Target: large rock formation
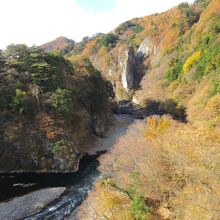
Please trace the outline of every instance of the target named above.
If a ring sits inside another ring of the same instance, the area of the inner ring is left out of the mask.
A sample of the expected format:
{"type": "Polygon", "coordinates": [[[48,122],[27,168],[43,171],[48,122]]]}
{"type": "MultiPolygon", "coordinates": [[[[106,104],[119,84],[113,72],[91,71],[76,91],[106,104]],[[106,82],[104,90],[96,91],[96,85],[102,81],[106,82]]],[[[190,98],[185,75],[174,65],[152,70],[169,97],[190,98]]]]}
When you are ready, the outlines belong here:
{"type": "Polygon", "coordinates": [[[94,134],[102,136],[104,131],[108,108],[108,98],[107,83],[89,61],[86,62],[80,61],[81,69],[75,71],[70,63],[62,57],[53,55],[37,48],[29,48],[23,45],[13,45],[3,53],[5,56],[2,70],[0,67],[0,76],[1,80],[0,85],[0,173],[13,172],[73,172],[77,170],[80,159],[82,155],[81,150],[84,146],[91,143],[94,134]],[[14,55],[19,51],[19,56],[14,55]],[[85,73],[89,75],[86,78],[85,73]]]}
{"type": "Polygon", "coordinates": [[[155,44],[152,43],[148,37],[147,36],[141,44],[137,52],[137,57],[141,59],[145,56],[147,57],[151,55],[157,55],[158,52],[156,47],[155,44]]]}
{"type": "Polygon", "coordinates": [[[159,52],[155,44],[146,37],[139,47],[139,48],[135,54],[135,52],[133,47],[129,47],[128,49],[119,60],[120,60],[121,70],[121,82],[124,89],[128,92],[132,90],[134,90],[138,88],[142,78],[144,70],[148,67],[144,65],[144,59],[145,59],[149,58],[150,60],[149,65],[152,61],[157,60],[159,52]]]}
{"type": "Polygon", "coordinates": [[[134,73],[135,58],[135,54],[134,49],[133,47],[129,47],[128,51],[126,51],[126,52],[121,59],[121,60],[120,64],[122,68],[121,79],[123,87],[127,92],[132,89],[133,89],[134,83],[134,77],[135,71],[134,73]]]}

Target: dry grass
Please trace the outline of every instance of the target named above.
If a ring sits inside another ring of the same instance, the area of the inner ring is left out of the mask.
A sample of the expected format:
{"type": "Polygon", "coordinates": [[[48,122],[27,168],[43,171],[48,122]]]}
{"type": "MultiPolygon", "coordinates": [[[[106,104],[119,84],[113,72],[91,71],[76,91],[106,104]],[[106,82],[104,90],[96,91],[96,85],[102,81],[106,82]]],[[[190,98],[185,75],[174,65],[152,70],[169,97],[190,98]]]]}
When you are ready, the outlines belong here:
{"type": "Polygon", "coordinates": [[[155,145],[159,148],[163,155],[163,159],[168,169],[166,175],[169,176],[169,182],[172,186],[169,193],[169,197],[168,201],[172,211],[172,219],[176,218],[179,219],[215,219],[217,220],[220,215],[220,180],[220,174],[219,170],[220,166],[220,139],[218,133],[202,128],[195,127],[195,126],[172,122],[172,126],[163,135],[159,136],[155,139],[155,145]]]}
{"type": "Polygon", "coordinates": [[[153,213],[153,217],[148,215],[145,219],[174,219],[193,220],[210,219],[217,220],[220,215],[220,161],[220,138],[216,132],[203,128],[177,122],[166,116],[161,117],[157,116],[153,116],[144,121],[138,121],[129,128],[127,133],[121,137],[109,154],[102,155],[100,169],[105,182],[101,184],[96,185],[95,190],[96,194],[94,198],[99,203],[97,213],[104,213],[111,219],[131,219],[128,211],[130,206],[131,201],[128,195],[139,194],[143,194],[147,205],[150,207],[150,213],[153,213]],[[164,210],[165,215],[161,214],[160,210],[164,210]]]}

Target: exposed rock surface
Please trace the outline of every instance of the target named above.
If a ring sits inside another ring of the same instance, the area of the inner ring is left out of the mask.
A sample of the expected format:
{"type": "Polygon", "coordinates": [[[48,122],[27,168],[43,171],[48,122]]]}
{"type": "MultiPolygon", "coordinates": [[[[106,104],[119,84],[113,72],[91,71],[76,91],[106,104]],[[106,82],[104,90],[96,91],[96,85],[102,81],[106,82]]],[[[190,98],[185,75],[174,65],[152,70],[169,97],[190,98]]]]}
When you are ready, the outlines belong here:
{"type": "Polygon", "coordinates": [[[122,84],[125,90],[128,91],[133,88],[134,82],[134,73],[135,55],[134,49],[133,47],[129,47],[128,51],[126,51],[125,55],[121,58],[121,62],[120,63],[122,67],[122,71],[121,76],[122,84]]]}
{"type": "Polygon", "coordinates": [[[91,155],[96,154],[96,152],[108,150],[110,150],[112,146],[116,143],[119,137],[123,135],[126,131],[128,126],[132,123],[133,123],[134,119],[132,117],[125,115],[114,115],[112,119],[113,124],[105,133],[105,137],[103,138],[97,138],[92,147],[86,146],[81,150],[91,155]]]}
{"type": "Polygon", "coordinates": [[[119,69],[119,73],[121,77],[121,82],[123,89],[127,92],[129,92],[138,88],[142,78],[144,70],[148,67],[144,65],[144,58],[150,58],[151,61],[157,60],[158,56],[159,53],[157,48],[153,42],[152,42],[147,36],[141,44],[139,48],[136,53],[133,47],[129,47],[122,55],[119,55],[119,62],[120,66],[119,69]]]}
{"type": "Polygon", "coordinates": [[[105,129],[105,126],[103,120],[102,120],[97,117],[95,117],[92,121],[91,125],[93,133],[99,137],[103,137],[105,129]]]}
{"type": "Polygon", "coordinates": [[[51,115],[42,112],[38,113],[34,124],[29,121],[25,120],[17,120],[17,124],[14,122],[8,122],[3,124],[2,127],[4,131],[5,142],[3,142],[1,150],[0,163],[0,173],[11,172],[59,172],[73,172],[77,170],[79,161],[81,157],[77,144],[75,143],[76,137],[74,137],[72,130],[67,128],[65,123],[61,118],[55,120],[51,115]],[[64,141],[58,141],[55,145],[52,139],[47,135],[52,135],[55,133],[66,139],[64,143],[64,141]],[[45,122],[46,120],[54,123],[53,126],[47,127],[47,131],[51,132],[46,135],[42,132],[45,128],[45,122]]]}
{"type": "Polygon", "coordinates": [[[49,203],[57,198],[64,192],[65,188],[63,187],[58,187],[60,188],[41,189],[43,190],[36,191],[27,195],[21,197],[15,198],[12,200],[7,202],[1,203],[0,204],[0,219],[5,220],[11,220],[20,219],[35,213],[42,209],[44,207],[49,203]]]}
{"type": "Polygon", "coordinates": [[[137,57],[141,59],[145,56],[154,55],[158,54],[157,53],[157,49],[155,45],[150,41],[148,37],[147,36],[141,44],[137,52],[137,57]]]}

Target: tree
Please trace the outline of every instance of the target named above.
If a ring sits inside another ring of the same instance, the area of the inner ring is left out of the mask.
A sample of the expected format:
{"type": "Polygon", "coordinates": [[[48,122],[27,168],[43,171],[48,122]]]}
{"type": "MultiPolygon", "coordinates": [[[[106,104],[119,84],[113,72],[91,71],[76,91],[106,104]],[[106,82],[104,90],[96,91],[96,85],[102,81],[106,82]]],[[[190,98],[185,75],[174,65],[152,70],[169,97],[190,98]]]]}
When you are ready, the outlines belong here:
{"type": "Polygon", "coordinates": [[[102,37],[97,40],[98,45],[101,49],[101,47],[106,47],[111,46],[112,48],[115,47],[117,42],[118,38],[116,35],[112,34],[106,34],[108,35],[103,35],[102,37]]]}
{"type": "Polygon", "coordinates": [[[165,76],[166,79],[170,82],[172,82],[178,79],[179,76],[182,71],[182,68],[183,64],[180,58],[176,58],[178,59],[172,59],[169,64],[170,67],[165,76]]]}
{"type": "Polygon", "coordinates": [[[26,114],[26,116],[30,116],[32,117],[35,113],[37,108],[36,103],[36,101],[26,92],[19,89],[16,89],[14,99],[13,97],[12,103],[12,107],[14,111],[20,114],[26,114]]]}
{"type": "Polygon", "coordinates": [[[3,52],[4,51],[0,50],[0,69],[4,66],[5,62],[5,58],[4,57],[3,52]]]}
{"type": "Polygon", "coordinates": [[[108,100],[107,82],[102,79],[101,75],[98,71],[94,69],[92,73],[88,76],[87,77],[86,82],[87,80],[88,90],[88,98],[90,105],[90,110],[92,114],[97,114],[95,113],[103,112],[106,108],[108,100]]]}
{"type": "Polygon", "coordinates": [[[8,46],[7,46],[6,50],[4,52],[4,56],[8,59],[14,59],[25,56],[28,53],[29,49],[25,44],[12,44],[8,46]]]}
{"type": "Polygon", "coordinates": [[[52,99],[52,106],[57,110],[62,113],[69,113],[73,111],[73,105],[72,92],[66,89],[64,89],[58,88],[55,92],[52,99]]]}

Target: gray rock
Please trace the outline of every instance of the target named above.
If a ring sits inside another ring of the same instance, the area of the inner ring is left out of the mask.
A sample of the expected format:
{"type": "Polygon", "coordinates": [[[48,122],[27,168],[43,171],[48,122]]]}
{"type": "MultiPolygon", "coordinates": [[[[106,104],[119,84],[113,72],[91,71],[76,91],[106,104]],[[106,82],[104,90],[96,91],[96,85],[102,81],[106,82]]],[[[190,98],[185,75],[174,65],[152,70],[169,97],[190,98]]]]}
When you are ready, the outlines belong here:
{"type": "Polygon", "coordinates": [[[104,121],[101,119],[97,117],[94,117],[91,124],[92,129],[93,133],[99,137],[103,137],[104,135],[105,130],[104,121]]]}
{"type": "Polygon", "coordinates": [[[141,44],[137,52],[137,57],[140,59],[142,59],[144,56],[155,55],[158,53],[156,46],[150,41],[148,37],[147,36],[141,44]]]}
{"type": "Polygon", "coordinates": [[[13,200],[6,202],[0,203],[0,219],[5,220],[11,220],[20,219],[25,217],[36,213],[39,211],[49,203],[57,198],[64,192],[66,188],[62,187],[58,187],[60,188],[52,188],[44,189],[30,193],[24,196],[15,198],[13,200]]]}
{"type": "Polygon", "coordinates": [[[128,51],[126,51],[126,52],[120,60],[120,63],[122,68],[121,79],[123,87],[126,91],[133,89],[134,81],[134,72],[135,58],[135,54],[134,49],[133,47],[129,47],[128,51]]]}

